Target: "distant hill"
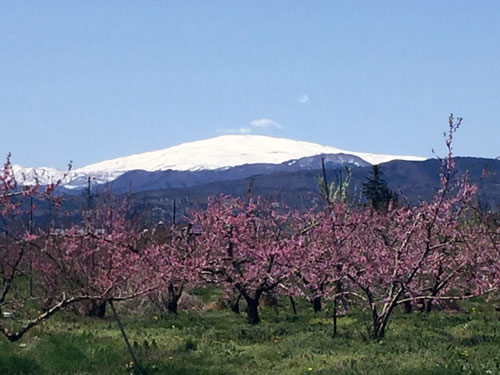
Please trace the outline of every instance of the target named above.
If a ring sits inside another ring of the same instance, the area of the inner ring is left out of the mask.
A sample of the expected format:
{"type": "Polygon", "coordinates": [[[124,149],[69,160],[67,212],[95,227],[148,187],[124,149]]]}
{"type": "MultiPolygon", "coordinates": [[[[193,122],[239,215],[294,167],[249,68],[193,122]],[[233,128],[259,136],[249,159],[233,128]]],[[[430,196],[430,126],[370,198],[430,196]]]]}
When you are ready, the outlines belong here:
{"type": "MultiPolygon", "coordinates": [[[[369,174],[372,166],[354,167],[360,160],[352,159],[352,155],[343,156],[335,155],[320,155],[278,165],[254,165],[242,166],[216,171],[174,171],[156,172],[133,171],[126,174],[108,186],[97,185],[92,188],[92,205],[98,204],[105,195],[105,191],[110,189],[119,194],[126,194],[132,186],[130,195],[132,215],[140,217],[146,222],[171,221],[175,201],[176,218],[177,222],[181,221],[188,209],[205,207],[209,197],[224,194],[243,197],[248,196],[250,185],[254,195],[259,195],[284,202],[291,208],[304,210],[323,203],[314,177],[321,176],[321,158],[325,156],[328,181],[338,181],[344,172],[344,165],[353,165],[349,196],[352,204],[364,204],[361,186],[369,174]]],[[[389,188],[400,194],[400,202],[414,204],[432,197],[439,187],[440,162],[435,159],[421,161],[393,161],[379,165],[389,188]]],[[[460,178],[467,170],[470,181],[478,186],[478,199],[483,209],[500,210],[500,160],[468,157],[457,157],[454,178],[460,178]]],[[[68,190],[61,210],[73,212],[73,217],[78,220],[80,209],[87,204],[87,194],[85,190],[68,190]]],[[[41,225],[53,219],[58,220],[57,213],[41,202],[35,214],[37,224],[41,225]]],[[[61,223],[67,218],[59,215],[61,223]]]]}
{"type": "MultiPolygon", "coordinates": [[[[224,194],[229,194],[235,196],[246,196],[251,182],[254,195],[261,195],[284,201],[291,207],[299,209],[305,209],[322,203],[314,177],[321,175],[321,169],[315,170],[300,170],[288,172],[275,172],[268,174],[260,174],[240,179],[217,181],[179,188],[161,189],[140,192],[132,194],[135,210],[151,216],[151,220],[168,219],[172,216],[173,201],[175,200],[177,213],[180,217],[189,208],[204,207],[209,196],[224,194]]],[[[383,176],[391,189],[398,192],[411,204],[416,204],[420,201],[429,199],[439,188],[439,180],[440,162],[434,159],[423,161],[392,161],[381,165],[383,176]]],[[[478,186],[478,199],[483,208],[498,210],[500,206],[500,160],[465,157],[457,157],[454,178],[462,176],[468,170],[470,181],[478,186]]],[[[353,168],[350,195],[353,201],[364,201],[361,192],[361,185],[366,179],[370,172],[371,166],[353,168]]],[[[342,170],[338,168],[328,168],[327,176],[330,181],[337,179],[342,170]]]]}

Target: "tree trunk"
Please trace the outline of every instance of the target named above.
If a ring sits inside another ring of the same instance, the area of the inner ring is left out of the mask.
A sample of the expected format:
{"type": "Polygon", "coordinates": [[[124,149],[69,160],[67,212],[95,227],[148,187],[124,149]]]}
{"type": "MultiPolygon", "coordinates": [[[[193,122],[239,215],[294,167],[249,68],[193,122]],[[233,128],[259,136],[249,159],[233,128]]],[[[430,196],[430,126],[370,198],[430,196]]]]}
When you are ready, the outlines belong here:
{"type": "Polygon", "coordinates": [[[430,298],[428,301],[427,299],[424,303],[425,312],[428,313],[430,313],[432,310],[432,302],[433,302],[430,298]]]}
{"type": "Polygon", "coordinates": [[[182,286],[180,287],[178,292],[176,292],[174,285],[170,282],[168,289],[168,298],[167,309],[169,313],[178,314],[178,303],[180,298],[182,294],[183,288],[182,286]]]}
{"type": "Polygon", "coordinates": [[[246,298],[247,306],[247,322],[250,324],[254,325],[258,324],[260,320],[258,310],[258,305],[259,301],[258,298],[246,298]]]}
{"type": "Polygon", "coordinates": [[[168,313],[173,314],[178,314],[178,300],[175,295],[171,297],[173,298],[169,298],[169,300],[167,304],[167,307],[168,313]]]}
{"type": "MultiPolygon", "coordinates": [[[[439,266],[436,278],[433,287],[431,291],[431,296],[433,297],[437,296],[440,290],[444,287],[446,283],[441,283],[441,277],[443,270],[442,266],[440,264],[439,266]]],[[[430,313],[432,311],[432,307],[433,303],[432,299],[427,299],[429,300],[424,300],[424,308],[426,313],[430,313]]]]}
{"type": "Polygon", "coordinates": [[[385,334],[385,330],[387,322],[382,317],[378,316],[373,320],[373,327],[372,331],[371,336],[374,339],[381,339],[383,338],[385,334]]]}
{"type": "Polygon", "coordinates": [[[289,296],[290,301],[292,308],[294,314],[297,315],[296,305],[295,304],[294,300],[292,296],[289,296]]]}
{"type": "Polygon", "coordinates": [[[86,314],[87,316],[91,317],[104,318],[106,310],[106,302],[108,301],[96,301],[92,300],[91,302],[90,300],[90,306],[86,314]]]}
{"type": "Polygon", "coordinates": [[[313,308],[315,313],[320,312],[322,310],[322,306],[321,297],[318,296],[313,299],[313,308]]]}
{"type": "Polygon", "coordinates": [[[336,286],[336,294],[334,298],[333,305],[333,325],[334,323],[333,330],[333,336],[335,337],[337,334],[337,325],[338,305],[338,299],[340,295],[341,299],[343,297],[342,292],[343,287],[341,281],[337,281],[336,286]]]}
{"type": "Polygon", "coordinates": [[[411,303],[411,301],[407,301],[405,302],[404,303],[404,312],[407,314],[411,314],[413,309],[413,307],[411,303]]]}
{"type": "Polygon", "coordinates": [[[386,312],[380,315],[375,311],[377,310],[373,311],[373,329],[371,335],[373,339],[382,339],[385,335],[385,330],[388,324],[390,315],[395,307],[395,304],[391,304],[391,306],[385,310],[386,309],[382,310],[386,312]]]}
{"type": "Polygon", "coordinates": [[[337,335],[337,297],[335,297],[333,303],[333,337],[336,337],[337,335]]]}
{"type": "Polygon", "coordinates": [[[241,294],[239,294],[235,301],[230,300],[229,303],[231,310],[232,311],[237,314],[240,314],[239,301],[241,297],[241,294]]]}

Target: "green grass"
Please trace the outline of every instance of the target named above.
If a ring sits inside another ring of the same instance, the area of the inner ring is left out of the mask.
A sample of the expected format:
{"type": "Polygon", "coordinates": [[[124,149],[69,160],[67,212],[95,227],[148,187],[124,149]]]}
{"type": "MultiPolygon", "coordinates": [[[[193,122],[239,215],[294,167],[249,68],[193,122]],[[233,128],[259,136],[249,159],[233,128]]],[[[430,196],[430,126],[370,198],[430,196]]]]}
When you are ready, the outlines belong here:
{"type": "MultiPolygon", "coordinates": [[[[177,316],[168,316],[155,319],[151,314],[140,316],[121,313],[125,328],[139,360],[148,374],[187,374],[191,375],[268,374],[292,375],[317,374],[374,374],[387,375],[500,374],[500,317],[490,304],[483,302],[470,303],[459,313],[404,314],[397,312],[393,317],[384,340],[374,341],[367,338],[363,314],[357,311],[339,320],[339,336],[331,338],[331,320],[326,312],[314,314],[307,303],[301,301],[297,317],[284,302],[277,316],[272,309],[262,309],[262,324],[255,326],[246,325],[244,313],[240,316],[228,311],[182,312],[177,316]]],[[[18,343],[10,343],[4,338],[0,339],[0,374],[129,374],[134,372],[129,366],[130,359],[116,324],[110,316],[100,320],[78,317],[65,311],[32,331],[18,343]]]]}

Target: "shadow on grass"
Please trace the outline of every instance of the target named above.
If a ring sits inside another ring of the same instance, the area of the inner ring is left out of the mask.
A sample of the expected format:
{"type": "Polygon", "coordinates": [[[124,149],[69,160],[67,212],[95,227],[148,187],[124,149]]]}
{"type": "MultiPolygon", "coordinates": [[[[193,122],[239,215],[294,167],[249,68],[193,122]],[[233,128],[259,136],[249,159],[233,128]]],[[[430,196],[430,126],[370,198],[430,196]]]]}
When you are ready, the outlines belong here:
{"type": "Polygon", "coordinates": [[[0,354],[0,374],[5,375],[15,375],[36,374],[40,374],[44,373],[37,363],[32,359],[27,358],[22,355],[17,355],[12,353],[8,351],[2,351],[0,354]]]}

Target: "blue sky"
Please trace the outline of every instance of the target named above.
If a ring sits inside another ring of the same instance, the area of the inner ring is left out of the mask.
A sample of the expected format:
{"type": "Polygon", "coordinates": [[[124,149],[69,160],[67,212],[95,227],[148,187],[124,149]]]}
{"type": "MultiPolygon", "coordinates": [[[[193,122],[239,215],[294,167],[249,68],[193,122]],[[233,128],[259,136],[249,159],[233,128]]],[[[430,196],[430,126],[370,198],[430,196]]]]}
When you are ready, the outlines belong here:
{"type": "Polygon", "coordinates": [[[443,134],[450,111],[465,118],[453,147],[458,155],[493,157],[500,156],[500,1],[333,1],[236,1],[0,1],[0,155],[12,151],[14,163],[30,166],[47,165],[64,168],[70,159],[76,167],[115,157],[163,148],[184,142],[235,132],[248,132],[310,141],[354,151],[432,156],[431,149],[443,154],[443,134]]]}

